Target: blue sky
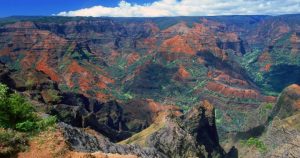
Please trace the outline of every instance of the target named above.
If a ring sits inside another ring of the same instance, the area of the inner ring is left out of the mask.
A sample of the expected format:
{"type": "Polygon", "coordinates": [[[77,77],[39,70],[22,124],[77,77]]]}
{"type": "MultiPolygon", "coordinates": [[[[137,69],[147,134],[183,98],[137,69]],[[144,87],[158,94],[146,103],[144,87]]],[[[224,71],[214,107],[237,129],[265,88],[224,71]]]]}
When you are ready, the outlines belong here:
{"type": "MultiPolygon", "coordinates": [[[[76,10],[84,8],[92,7],[97,5],[101,5],[107,7],[113,7],[118,5],[120,1],[121,0],[0,0],[0,17],[3,17],[15,15],[49,15],[56,14],[63,11],[76,10]]],[[[127,2],[141,4],[150,3],[154,1],[155,0],[126,0],[127,2]]]]}
{"type": "Polygon", "coordinates": [[[215,15],[268,15],[291,14],[300,13],[300,0],[1,0],[0,11],[0,17],[3,17],[15,15],[48,15],[71,16],[92,16],[96,17],[101,16],[112,16],[116,17],[120,16],[131,17],[146,17],[169,16],[192,16],[215,15]]]}

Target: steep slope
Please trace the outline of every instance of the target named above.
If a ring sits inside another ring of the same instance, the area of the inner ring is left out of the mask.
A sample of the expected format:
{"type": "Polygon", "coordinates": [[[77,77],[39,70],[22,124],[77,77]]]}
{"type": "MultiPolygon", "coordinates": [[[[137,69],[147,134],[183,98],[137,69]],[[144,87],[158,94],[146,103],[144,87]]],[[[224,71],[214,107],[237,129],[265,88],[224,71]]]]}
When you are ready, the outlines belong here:
{"type": "Polygon", "coordinates": [[[300,86],[295,84],[284,89],[284,90],[280,96],[276,105],[273,112],[272,116],[274,119],[269,126],[264,140],[265,140],[266,144],[270,147],[270,151],[268,153],[266,157],[300,157],[299,137],[300,139],[300,124],[299,120],[300,114],[299,112],[300,86]]]}
{"type": "MultiPolygon", "coordinates": [[[[214,115],[214,107],[207,101],[201,102],[183,116],[179,108],[169,105],[162,105],[152,100],[147,100],[136,108],[137,102],[128,103],[124,105],[120,105],[116,102],[100,103],[98,101],[86,98],[81,95],[73,93],[73,94],[61,92],[57,89],[60,100],[53,102],[44,103],[46,100],[35,100],[35,98],[29,99],[41,113],[45,109],[50,111],[55,110],[58,118],[63,121],[77,126],[82,128],[73,127],[64,123],[59,123],[57,128],[43,132],[38,135],[33,137],[29,142],[29,149],[18,154],[18,157],[78,157],[83,156],[106,157],[183,157],[224,157],[226,154],[219,144],[214,115]],[[147,132],[151,127],[153,131],[144,137],[142,141],[145,141],[145,146],[140,146],[134,141],[121,145],[112,142],[115,141],[125,139],[124,132],[133,132],[142,131],[138,134],[147,132]],[[122,129],[123,125],[117,121],[127,124],[135,125],[141,123],[145,123],[148,121],[151,126],[143,130],[144,127],[135,130],[134,128],[122,129]],[[152,128],[159,121],[163,121],[160,128],[152,128]],[[74,108],[71,110],[63,111],[64,107],[74,108]],[[105,122],[106,118],[94,119],[98,117],[109,117],[105,122]],[[115,128],[114,123],[118,124],[118,129],[115,128]],[[170,147],[175,142],[177,145],[170,147]],[[93,114],[93,110],[98,111],[93,114]]],[[[46,83],[51,83],[51,79],[46,77],[39,80],[43,82],[41,86],[39,82],[33,82],[35,89],[29,89],[23,88],[21,93],[25,96],[29,97],[42,95],[36,88],[47,88],[46,83]]],[[[2,65],[3,71],[7,74],[6,78],[1,78],[6,75],[1,75],[0,79],[4,81],[8,80],[17,81],[10,77],[16,72],[9,72],[9,69],[2,65]]],[[[45,75],[40,72],[34,72],[41,76],[45,75]]],[[[13,83],[10,88],[15,88],[13,83]]]]}
{"type": "Polygon", "coordinates": [[[300,89],[300,85],[294,84],[285,88],[280,95],[274,107],[269,107],[268,110],[265,109],[264,113],[266,113],[265,121],[260,123],[261,125],[248,131],[237,135],[223,143],[225,150],[229,148],[234,145],[238,150],[239,156],[247,158],[257,158],[264,157],[268,158],[283,157],[299,157],[300,150],[299,143],[300,125],[299,118],[300,116],[298,104],[300,96],[299,95],[300,89]]]}
{"type": "MultiPolygon", "coordinates": [[[[139,139],[130,138],[120,144],[115,144],[110,142],[102,136],[96,133],[92,133],[78,129],[62,124],[60,125],[63,130],[64,136],[74,150],[80,151],[91,152],[100,151],[106,153],[113,153],[129,155],[136,155],[140,157],[226,157],[225,153],[218,143],[218,137],[214,120],[214,110],[212,105],[208,101],[204,101],[197,106],[192,108],[187,114],[179,116],[175,115],[172,111],[168,114],[163,115],[165,118],[160,128],[149,127],[139,133],[140,136],[152,129],[155,130],[142,137],[137,138],[139,139]],[[142,140],[145,142],[141,144],[142,140]]],[[[132,136],[136,138],[136,135],[132,136]]]]}
{"type": "MultiPolygon", "coordinates": [[[[113,128],[116,133],[122,131],[121,138],[125,138],[149,126],[150,119],[142,120],[124,125],[123,119],[127,120],[128,114],[137,113],[137,111],[112,113],[109,117],[102,118],[103,111],[108,112],[119,108],[112,100],[117,100],[117,104],[124,105],[121,109],[125,110],[130,106],[144,109],[144,105],[138,103],[130,104],[131,100],[144,102],[149,98],[162,105],[177,105],[186,111],[203,100],[207,100],[216,106],[217,127],[222,138],[229,133],[244,132],[259,125],[265,119],[264,112],[258,117],[252,114],[266,105],[275,102],[277,94],[284,86],[294,83],[299,83],[298,75],[299,55],[298,51],[299,43],[299,15],[286,15],[284,16],[237,16],[215,17],[181,17],[159,18],[119,18],[47,17],[18,17],[2,19],[0,30],[0,60],[8,65],[11,69],[15,69],[15,77],[18,81],[20,89],[26,89],[23,85],[30,85],[39,80],[40,76],[32,72],[39,71],[50,77],[51,81],[56,83],[56,88],[47,88],[41,92],[41,101],[46,102],[53,102],[58,105],[66,104],[56,101],[53,94],[64,93],[63,100],[72,97],[72,93],[79,93],[83,95],[78,98],[92,99],[94,103],[88,104],[84,103],[83,114],[90,121],[103,123],[113,128]],[[107,103],[106,110],[99,112],[96,107],[101,103],[107,103]]],[[[73,116],[66,118],[60,117],[69,122],[75,121],[77,126],[85,126],[87,122],[81,123],[83,119],[73,118],[81,108],[67,104],[60,106],[55,106],[51,112],[63,116],[57,112],[74,110],[73,116]]],[[[36,93],[40,93],[40,89],[36,88],[36,93]]]]}

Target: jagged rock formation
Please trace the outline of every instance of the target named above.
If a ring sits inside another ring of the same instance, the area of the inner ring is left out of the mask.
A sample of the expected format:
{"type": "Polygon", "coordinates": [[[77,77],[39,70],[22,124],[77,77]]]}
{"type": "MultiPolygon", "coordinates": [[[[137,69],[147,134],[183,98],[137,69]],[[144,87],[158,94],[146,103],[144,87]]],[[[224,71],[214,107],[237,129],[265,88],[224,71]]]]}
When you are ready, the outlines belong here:
{"type": "Polygon", "coordinates": [[[89,152],[101,151],[105,153],[131,154],[146,158],[155,157],[225,157],[226,155],[224,151],[220,146],[218,142],[218,137],[214,120],[214,110],[212,105],[208,101],[204,101],[186,114],[181,116],[177,116],[173,114],[168,115],[163,127],[156,129],[157,130],[145,137],[146,146],[142,147],[138,145],[133,145],[134,141],[129,144],[114,144],[102,136],[94,136],[85,132],[84,130],[72,127],[65,124],[60,124],[66,140],[74,150],[89,152]]]}
{"type": "Polygon", "coordinates": [[[295,84],[284,89],[278,100],[277,104],[275,105],[274,110],[272,116],[275,119],[271,123],[267,129],[266,136],[263,137],[270,150],[265,157],[294,157],[300,157],[300,120],[299,122],[300,114],[299,112],[300,86],[295,84]]]}
{"type": "Polygon", "coordinates": [[[132,145],[120,145],[110,142],[109,140],[102,136],[98,135],[95,136],[87,133],[81,129],[72,127],[72,126],[65,124],[61,123],[59,125],[62,130],[67,142],[69,143],[72,149],[76,151],[87,152],[95,152],[100,151],[106,153],[115,153],[123,155],[135,155],[139,157],[143,157],[147,158],[154,157],[160,158],[161,157],[163,158],[167,156],[164,156],[163,154],[152,148],[142,148],[138,146],[132,145]]]}
{"type": "Polygon", "coordinates": [[[205,101],[200,104],[194,107],[186,114],[178,118],[168,118],[164,127],[151,135],[149,137],[147,141],[148,146],[157,148],[157,149],[165,154],[169,157],[221,157],[225,156],[223,149],[219,145],[217,132],[215,124],[214,111],[214,107],[207,101],[205,101]]]}

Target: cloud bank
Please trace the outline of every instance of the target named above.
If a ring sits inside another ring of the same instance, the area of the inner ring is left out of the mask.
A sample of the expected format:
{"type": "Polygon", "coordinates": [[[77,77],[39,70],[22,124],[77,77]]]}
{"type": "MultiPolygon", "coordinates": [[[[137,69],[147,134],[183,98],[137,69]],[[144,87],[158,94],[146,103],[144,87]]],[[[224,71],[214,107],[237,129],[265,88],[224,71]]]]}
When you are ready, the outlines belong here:
{"type": "Polygon", "coordinates": [[[199,16],[222,15],[274,15],[285,14],[300,13],[300,0],[229,0],[165,0],[161,0],[150,3],[139,5],[141,4],[135,4],[129,3],[123,0],[115,7],[107,7],[99,5],[88,8],[81,9],[72,11],[64,11],[55,15],[62,16],[91,16],[96,17],[100,16],[123,17],[148,17],[171,16],[199,16]]]}

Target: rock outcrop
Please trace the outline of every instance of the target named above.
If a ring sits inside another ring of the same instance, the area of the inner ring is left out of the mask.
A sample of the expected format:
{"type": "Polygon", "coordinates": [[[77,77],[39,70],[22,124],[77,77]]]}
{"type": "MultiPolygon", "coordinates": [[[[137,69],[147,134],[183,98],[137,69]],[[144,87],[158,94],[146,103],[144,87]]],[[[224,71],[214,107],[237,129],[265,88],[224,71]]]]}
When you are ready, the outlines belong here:
{"type": "Polygon", "coordinates": [[[275,107],[272,115],[281,118],[285,118],[291,116],[300,110],[300,86],[296,84],[293,84],[284,89],[280,96],[279,95],[278,101],[275,107]]]}
{"type": "Polygon", "coordinates": [[[146,158],[155,157],[203,157],[224,157],[227,155],[218,143],[218,137],[214,120],[214,108],[208,101],[204,101],[197,106],[192,108],[187,114],[179,116],[171,112],[166,117],[163,127],[158,128],[146,137],[144,138],[146,143],[144,147],[137,145],[134,141],[129,144],[116,144],[109,141],[108,139],[96,134],[92,135],[91,133],[62,123],[60,126],[67,140],[72,148],[77,151],[91,152],[100,151],[106,153],[115,153],[128,155],[128,154],[146,158]]]}
{"type": "Polygon", "coordinates": [[[100,151],[106,153],[115,153],[123,155],[135,155],[139,157],[143,157],[147,158],[154,157],[160,158],[161,157],[165,157],[163,154],[152,148],[142,148],[138,146],[132,145],[121,145],[110,142],[108,139],[103,136],[96,133],[94,135],[87,132],[81,129],[72,127],[72,126],[62,123],[60,123],[59,126],[63,132],[65,138],[68,143],[72,149],[72,150],[76,151],[87,152],[91,152],[89,153],[100,151]]]}
{"type": "Polygon", "coordinates": [[[219,144],[217,132],[215,124],[214,111],[214,107],[207,101],[203,101],[198,105],[194,107],[186,114],[178,118],[168,118],[164,127],[156,132],[149,136],[147,143],[150,147],[154,147],[165,154],[169,157],[224,157],[225,153],[219,144]]]}
{"type": "Polygon", "coordinates": [[[300,92],[300,86],[295,84],[294,84],[284,89],[280,96],[272,114],[272,121],[268,127],[265,136],[263,136],[264,140],[269,148],[269,152],[267,153],[265,157],[273,157],[271,158],[280,157],[299,157],[300,155],[300,114],[299,108],[300,92]]]}

